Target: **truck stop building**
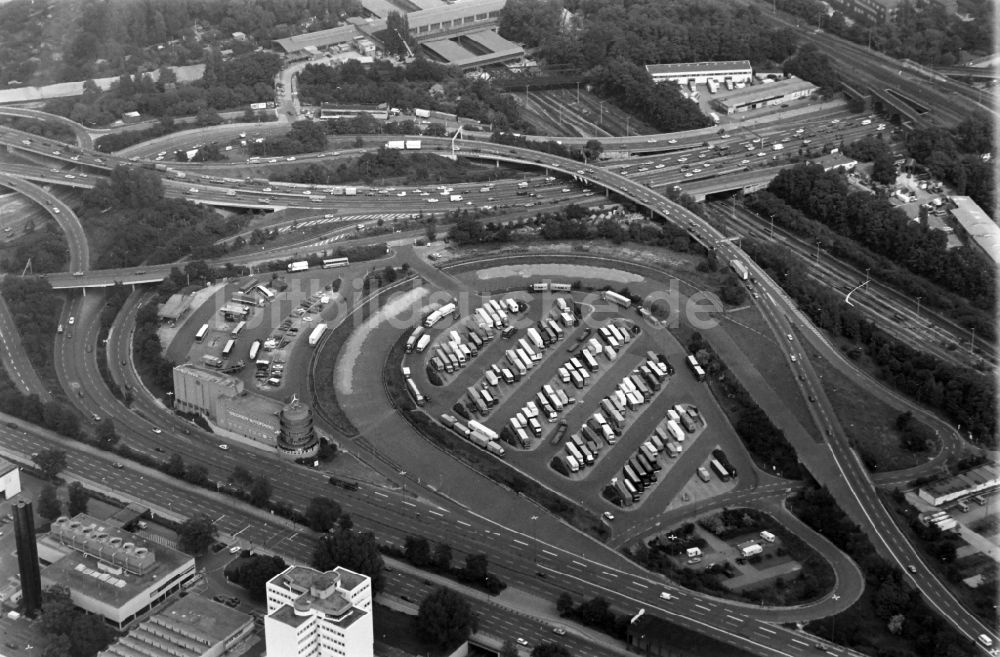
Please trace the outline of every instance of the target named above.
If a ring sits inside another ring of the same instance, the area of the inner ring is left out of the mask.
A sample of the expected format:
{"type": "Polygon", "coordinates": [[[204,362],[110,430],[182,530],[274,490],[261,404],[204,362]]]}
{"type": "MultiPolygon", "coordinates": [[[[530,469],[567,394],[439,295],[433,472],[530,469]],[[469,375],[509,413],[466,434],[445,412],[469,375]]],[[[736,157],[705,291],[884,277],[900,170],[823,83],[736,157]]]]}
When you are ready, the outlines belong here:
{"type": "Polygon", "coordinates": [[[974,200],[967,196],[951,196],[950,200],[954,206],[950,211],[951,217],[956,224],[957,232],[990,260],[994,267],[1000,262],[1000,227],[982,209],[974,200]]]}
{"type": "Polygon", "coordinates": [[[121,630],[153,611],[195,577],[194,558],[173,548],[151,543],[140,537],[85,514],[79,514],[73,518],[60,517],[53,522],[49,533],[38,539],[38,555],[45,566],[40,575],[45,587],[60,586],[68,588],[72,602],[86,611],[102,616],[108,623],[121,630]]]}
{"type": "Polygon", "coordinates": [[[750,86],[743,89],[728,92],[722,97],[716,98],[711,101],[712,107],[718,111],[727,114],[732,114],[769,106],[779,105],[796,99],[810,97],[818,88],[811,83],[793,77],[786,80],[750,86]]]}
{"type": "Polygon", "coordinates": [[[752,80],[753,72],[749,60],[738,60],[736,61],[681,63],[655,64],[646,65],[646,70],[656,83],[668,81],[684,85],[691,83],[705,84],[710,78],[722,84],[728,77],[733,83],[741,82],[749,84],[752,80]]]}
{"type": "Polygon", "coordinates": [[[191,657],[224,657],[228,654],[240,654],[253,633],[254,626],[252,616],[196,594],[189,594],[143,621],[129,633],[99,653],[97,657],[134,657],[138,655],[183,655],[191,657]]]}

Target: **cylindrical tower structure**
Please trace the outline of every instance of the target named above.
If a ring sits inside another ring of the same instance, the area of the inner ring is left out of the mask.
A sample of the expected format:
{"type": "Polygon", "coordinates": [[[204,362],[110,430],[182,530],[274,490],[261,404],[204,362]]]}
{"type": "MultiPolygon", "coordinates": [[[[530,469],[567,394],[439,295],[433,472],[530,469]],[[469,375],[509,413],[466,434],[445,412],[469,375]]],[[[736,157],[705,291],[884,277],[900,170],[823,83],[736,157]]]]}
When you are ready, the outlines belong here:
{"type": "Polygon", "coordinates": [[[319,442],[314,429],[311,409],[308,405],[293,397],[291,401],[282,408],[280,415],[280,431],[278,439],[278,452],[283,456],[294,459],[314,457],[318,451],[319,442]]]}

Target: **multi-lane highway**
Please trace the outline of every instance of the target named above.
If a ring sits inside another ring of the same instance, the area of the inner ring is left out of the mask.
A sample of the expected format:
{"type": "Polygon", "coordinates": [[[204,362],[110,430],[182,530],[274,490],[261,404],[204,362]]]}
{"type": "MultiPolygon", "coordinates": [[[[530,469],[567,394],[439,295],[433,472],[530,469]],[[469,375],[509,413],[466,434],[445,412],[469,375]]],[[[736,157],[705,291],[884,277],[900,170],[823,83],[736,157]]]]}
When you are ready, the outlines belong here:
{"type": "MultiPolygon", "coordinates": [[[[871,534],[878,549],[902,566],[918,561],[914,552],[879,501],[868,476],[845,439],[807,359],[803,359],[806,389],[817,396],[816,415],[829,440],[812,445],[796,445],[811,471],[834,492],[843,508],[871,534]]],[[[466,141],[461,146],[463,155],[491,161],[501,161],[540,168],[585,182],[650,209],[662,218],[690,230],[705,246],[716,246],[728,258],[747,258],[735,245],[721,242],[723,235],[691,213],[668,201],[644,184],[615,172],[523,149],[466,141]]],[[[689,604],[667,605],[637,583],[634,594],[629,594],[611,578],[605,586],[582,574],[594,568],[607,568],[608,553],[600,557],[600,564],[587,564],[578,547],[568,554],[553,553],[557,562],[551,573],[572,582],[569,565],[557,560],[574,553],[583,569],[579,582],[588,591],[600,590],[624,605],[646,604],[709,633],[718,633],[727,641],[748,644],[764,654],[799,654],[801,650],[786,630],[760,627],[758,619],[766,612],[754,610],[751,614],[733,605],[733,627],[709,628],[689,604]]],[[[762,270],[751,267],[763,291],[761,305],[771,320],[776,336],[796,335],[847,372],[854,369],[822,338],[762,270]]],[[[959,607],[943,585],[922,565],[914,580],[931,604],[970,638],[989,630],[959,607]]],[[[200,448],[191,443],[190,458],[216,471],[228,469],[248,457],[239,450],[221,453],[205,447],[199,440],[200,448]]],[[[501,545],[496,562],[510,561],[512,555],[522,555],[512,563],[513,568],[524,562],[524,551],[513,543],[501,545]]],[[[164,440],[140,422],[129,429],[141,434],[140,445],[164,440]]],[[[286,491],[297,507],[303,504],[311,490],[286,491]]],[[[155,405],[142,405],[143,415],[168,420],[155,405]]],[[[170,445],[175,446],[189,427],[172,426],[170,445]]],[[[435,524],[425,516],[417,525],[426,535],[435,524]]],[[[116,412],[116,418],[123,420],[134,415],[130,411],[116,412]]],[[[287,475],[301,482],[301,468],[287,475]]],[[[454,526],[440,534],[454,540],[454,526]]],[[[516,538],[531,547],[524,534],[516,538]]],[[[529,572],[524,584],[534,583],[529,572]]],[[[717,617],[711,608],[709,617],[717,617]]]]}

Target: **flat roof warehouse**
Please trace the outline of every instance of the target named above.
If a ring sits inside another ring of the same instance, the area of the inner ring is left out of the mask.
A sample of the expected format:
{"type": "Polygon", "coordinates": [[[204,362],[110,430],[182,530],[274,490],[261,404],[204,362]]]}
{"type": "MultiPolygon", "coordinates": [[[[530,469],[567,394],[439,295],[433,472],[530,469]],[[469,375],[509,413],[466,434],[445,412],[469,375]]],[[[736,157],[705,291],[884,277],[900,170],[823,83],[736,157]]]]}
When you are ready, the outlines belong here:
{"type": "MultiPolygon", "coordinates": [[[[462,30],[496,22],[507,0],[467,0],[456,2],[447,6],[418,10],[406,14],[411,34],[418,39],[429,36],[462,30]]],[[[370,3],[366,1],[363,5],[369,12],[381,17],[375,20],[359,25],[347,25],[320,31],[296,35],[274,41],[287,53],[297,52],[309,47],[320,48],[351,41],[359,36],[368,36],[386,29],[386,19],[381,14],[395,8],[383,3],[370,3]]]]}

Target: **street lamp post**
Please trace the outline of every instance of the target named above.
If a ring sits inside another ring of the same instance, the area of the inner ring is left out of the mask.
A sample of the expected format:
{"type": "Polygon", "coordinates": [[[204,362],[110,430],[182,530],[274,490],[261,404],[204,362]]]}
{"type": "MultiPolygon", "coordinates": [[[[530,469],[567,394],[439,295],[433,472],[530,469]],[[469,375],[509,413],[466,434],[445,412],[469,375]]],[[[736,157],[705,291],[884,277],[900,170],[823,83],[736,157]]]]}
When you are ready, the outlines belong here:
{"type": "Polygon", "coordinates": [[[920,319],[920,305],[922,297],[918,296],[916,297],[917,303],[917,305],[916,312],[918,320],[920,319]]]}
{"type": "Polygon", "coordinates": [[[868,285],[871,279],[870,278],[870,268],[866,268],[866,279],[864,285],[866,290],[868,289],[868,285]]]}
{"type": "Polygon", "coordinates": [[[818,264],[819,259],[821,242],[820,240],[816,240],[816,252],[815,259],[818,264]]]}
{"type": "Polygon", "coordinates": [[[533,559],[533,563],[537,568],[537,554],[538,546],[537,548],[536,528],[535,521],[539,520],[539,516],[535,515],[530,517],[532,530],[533,559]]]}

